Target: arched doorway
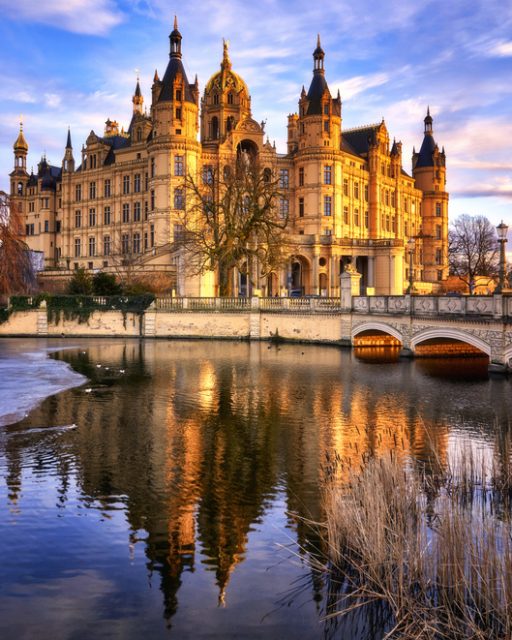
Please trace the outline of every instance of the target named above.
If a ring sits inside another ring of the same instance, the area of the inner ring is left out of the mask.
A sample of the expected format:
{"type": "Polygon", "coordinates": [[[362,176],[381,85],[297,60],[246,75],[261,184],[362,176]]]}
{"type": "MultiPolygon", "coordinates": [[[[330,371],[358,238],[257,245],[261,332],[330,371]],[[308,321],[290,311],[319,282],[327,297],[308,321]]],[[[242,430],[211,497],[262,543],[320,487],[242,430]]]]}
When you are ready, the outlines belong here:
{"type": "Polygon", "coordinates": [[[309,292],[309,264],[305,258],[301,256],[299,256],[292,259],[288,279],[288,288],[289,296],[294,297],[299,297],[304,295],[309,292]]]}
{"type": "Polygon", "coordinates": [[[272,272],[267,277],[267,287],[266,294],[269,298],[277,295],[279,295],[278,280],[277,274],[272,272]]]}
{"type": "Polygon", "coordinates": [[[328,281],[327,274],[325,273],[320,273],[319,276],[319,292],[321,296],[327,296],[328,292],[328,281]]]}

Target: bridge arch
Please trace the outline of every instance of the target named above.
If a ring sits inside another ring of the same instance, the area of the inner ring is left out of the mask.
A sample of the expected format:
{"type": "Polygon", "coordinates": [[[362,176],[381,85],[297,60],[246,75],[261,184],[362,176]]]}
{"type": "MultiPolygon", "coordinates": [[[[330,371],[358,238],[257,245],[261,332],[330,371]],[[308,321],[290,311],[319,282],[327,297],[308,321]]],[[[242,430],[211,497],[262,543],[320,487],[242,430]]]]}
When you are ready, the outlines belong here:
{"type": "Polygon", "coordinates": [[[351,334],[351,339],[352,343],[357,336],[361,333],[369,331],[378,331],[390,335],[403,344],[404,339],[402,334],[398,330],[391,326],[385,323],[379,322],[366,322],[359,325],[352,329],[351,334]]]}
{"type": "Polygon", "coordinates": [[[415,351],[416,347],[421,343],[428,340],[441,338],[455,340],[468,344],[478,349],[491,358],[491,346],[483,340],[465,331],[453,328],[442,328],[432,327],[421,331],[411,337],[411,350],[415,351]]]}

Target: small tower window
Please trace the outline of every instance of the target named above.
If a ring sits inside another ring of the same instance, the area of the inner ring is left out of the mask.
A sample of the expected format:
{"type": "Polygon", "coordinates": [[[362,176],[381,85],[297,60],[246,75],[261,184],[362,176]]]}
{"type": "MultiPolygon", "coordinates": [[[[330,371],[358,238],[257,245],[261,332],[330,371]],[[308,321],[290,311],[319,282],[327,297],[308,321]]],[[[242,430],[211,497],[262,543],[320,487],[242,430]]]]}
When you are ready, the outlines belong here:
{"type": "Polygon", "coordinates": [[[182,93],[181,89],[177,89],[176,92],[176,99],[177,101],[181,101],[182,99],[182,93]]]}
{"type": "Polygon", "coordinates": [[[324,105],[324,115],[329,115],[329,105],[330,104],[326,103],[324,105]]]}
{"type": "Polygon", "coordinates": [[[232,105],[234,101],[234,97],[232,93],[228,93],[227,100],[228,104],[231,105],[232,105]]]}
{"type": "Polygon", "coordinates": [[[17,191],[18,195],[22,195],[23,193],[23,185],[20,181],[17,186],[17,191]]]}
{"type": "Polygon", "coordinates": [[[216,92],[213,96],[213,103],[214,105],[218,105],[219,103],[219,96],[216,92]]]}
{"type": "Polygon", "coordinates": [[[212,133],[212,138],[214,139],[218,139],[219,135],[219,126],[218,119],[215,115],[212,119],[212,125],[211,129],[212,133]]]}

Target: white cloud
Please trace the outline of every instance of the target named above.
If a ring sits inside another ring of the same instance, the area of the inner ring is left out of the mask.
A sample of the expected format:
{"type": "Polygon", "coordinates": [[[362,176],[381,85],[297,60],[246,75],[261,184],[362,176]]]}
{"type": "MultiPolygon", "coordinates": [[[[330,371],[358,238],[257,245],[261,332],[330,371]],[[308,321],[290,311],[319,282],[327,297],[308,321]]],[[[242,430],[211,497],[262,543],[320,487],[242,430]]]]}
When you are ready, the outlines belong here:
{"type": "Polygon", "coordinates": [[[492,44],[488,51],[489,55],[500,57],[512,57],[512,41],[500,41],[492,44]]]}
{"type": "Polygon", "coordinates": [[[18,0],[14,3],[10,0],[0,0],[0,8],[12,19],[43,23],[77,33],[92,35],[104,35],[123,20],[123,16],[113,0],[56,0],[36,2],[32,0],[18,0]]]}
{"type": "Polygon", "coordinates": [[[352,98],[357,95],[374,87],[380,86],[387,83],[389,79],[389,75],[386,73],[375,73],[375,74],[355,76],[346,80],[335,82],[330,85],[332,95],[336,95],[338,88],[343,100],[352,98]]]}

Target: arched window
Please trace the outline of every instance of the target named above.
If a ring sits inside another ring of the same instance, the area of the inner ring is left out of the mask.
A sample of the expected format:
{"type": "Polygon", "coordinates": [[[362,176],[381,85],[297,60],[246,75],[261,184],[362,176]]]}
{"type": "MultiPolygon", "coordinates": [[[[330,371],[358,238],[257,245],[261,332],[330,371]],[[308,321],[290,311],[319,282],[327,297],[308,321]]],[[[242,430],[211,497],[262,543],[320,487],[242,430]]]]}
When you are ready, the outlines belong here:
{"type": "Polygon", "coordinates": [[[228,93],[227,100],[228,104],[232,105],[234,102],[234,97],[232,92],[228,93]]]}
{"type": "Polygon", "coordinates": [[[20,181],[19,183],[18,181],[17,190],[18,195],[22,195],[23,193],[23,185],[20,181]]]}
{"type": "Polygon", "coordinates": [[[226,129],[228,132],[232,130],[234,127],[234,118],[233,116],[229,116],[226,121],[226,129]]]}
{"type": "Polygon", "coordinates": [[[212,119],[212,138],[214,139],[218,139],[219,135],[219,124],[218,119],[215,115],[212,119]]]}
{"type": "Polygon", "coordinates": [[[142,131],[139,127],[137,130],[137,142],[141,142],[142,140],[142,131]]]}
{"type": "Polygon", "coordinates": [[[219,103],[219,96],[216,92],[213,96],[213,103],[214,105],[218,105],[219,103]]]}

